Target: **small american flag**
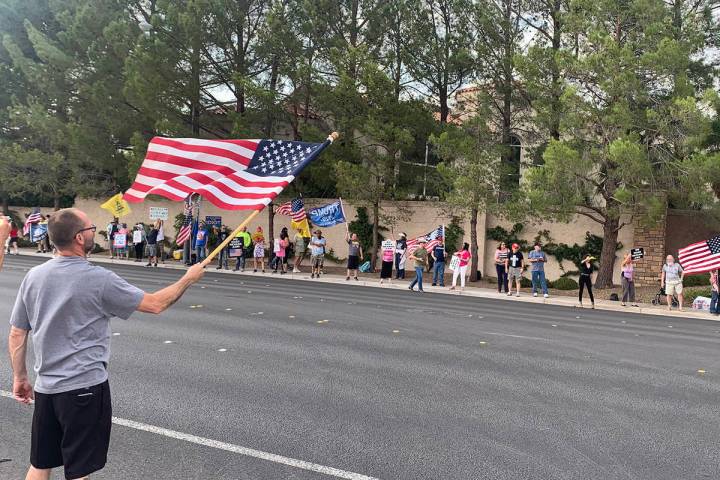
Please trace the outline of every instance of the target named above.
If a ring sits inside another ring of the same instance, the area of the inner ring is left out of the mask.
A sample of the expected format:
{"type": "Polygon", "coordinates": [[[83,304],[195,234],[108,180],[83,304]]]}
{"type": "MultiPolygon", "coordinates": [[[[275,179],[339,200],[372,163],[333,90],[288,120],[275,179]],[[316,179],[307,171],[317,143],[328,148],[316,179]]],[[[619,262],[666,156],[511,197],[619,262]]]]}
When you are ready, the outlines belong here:
{"type": "Polygon", "coordinates": [[[23,228],[23,235],[29,235],[31,231],[31,225],[40,222],[42,219],[39,209],[36,208],[27,218],[25,224],[23,228]]]}
{"type": "Polygon", "coordinates": [[[291,216],[294,222],[300,222],[306,219],[306,213],[304,207],[304,201],[300,198],[294,198],[291,202],[287,202],[283,204],[278,207],[276,213],[283,215],[291,216]]]}
{"type": "Polygon", "coordinates": [[[679,261],[683,268],[686,274],[693,274],[706,272],[720,268],[720,234],[708,240],[696,243],[679,250],[679,261]]]}
{"type": "Polygon", "coordinates": [[[409,253],[415,252],[413,251],[418,248],[418,242],[421,238],[426,240],[425,249],[428,251],[430,251],[443,242],[444,230],[442,226],[438,226],[438,228],[427,234],[412,239],[407,242],[407,249],[409,253]]]}
{"type": "Polygon", "coordinates": [[[176,237],[176,244],[181,245],[185,243],[190,237],[192,228],[192,215],[193,205],[190,199],[189,195],[185,202],[184,211],[185,219],[184,217],[183,223],[176,237]]]}
{"type": "Polygon", "coordinates": [[[228,210],[261,209],[271,202],[332,140],[333,135],[323,143],[311,143],[281,140],[215,140],[188,138],[170,138],[156,137],[150,142],[146,156],[131,187],[123,196],[129,202],[141,202],[148,194],[155,194],[179,201],[194,192],[201,195],[217,207],[228,210]]]}

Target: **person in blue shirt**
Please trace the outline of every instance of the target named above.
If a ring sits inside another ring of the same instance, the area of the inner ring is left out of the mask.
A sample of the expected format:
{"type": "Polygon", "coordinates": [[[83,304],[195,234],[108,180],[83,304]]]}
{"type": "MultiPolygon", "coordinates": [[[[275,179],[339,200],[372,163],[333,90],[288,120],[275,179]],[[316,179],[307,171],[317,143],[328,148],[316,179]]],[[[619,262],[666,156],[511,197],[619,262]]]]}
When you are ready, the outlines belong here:
{"type": "Polygon", "coordinates": [[[440,243],[434,247],[431,253],[434,262],[433,265],[433,275],[432,286],[435,286],[439,283],[441,287],[444,287],[445,254],[445,248],[444,243],[440,243]]]}
{"type": "Polygon", "coordinates": [[[534,297],[537,297],[537,290],[542,289],[544,298],[548,298],[549,295],[545,276],[544,267],[545,263],[547,263],[547,256],[543,251],[540,243],[536,242],[534,246],[534,250],[528,254],[528,259],[531,264],[532,292],[534,297]]]}
{"type": "Polygon", "coordinates": [[[201,262],[206,256],[206,247],[209,233],[206,225],[203,221],[198,229],[196,236],[196,241],[195,245],[196,251],[196,261],[201,262]]]}

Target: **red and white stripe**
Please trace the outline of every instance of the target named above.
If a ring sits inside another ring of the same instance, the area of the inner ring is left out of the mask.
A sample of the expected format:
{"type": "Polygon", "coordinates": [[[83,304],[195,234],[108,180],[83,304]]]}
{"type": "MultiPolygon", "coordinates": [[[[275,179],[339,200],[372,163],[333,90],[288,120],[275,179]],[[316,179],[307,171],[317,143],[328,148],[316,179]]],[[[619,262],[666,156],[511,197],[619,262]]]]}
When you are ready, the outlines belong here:
{"type": "Polygon", "coordinates": [[[211,140],[187,138],[174,139],[159,137],[154,137],[149,145],[147,155],[140,168],[134,183],[123,197],[129,202],[141,202],[148,194],[156,194],[178,201],[184,200],[190,193],[198,193],[220,208],[230,210],[261,209],[268,204],[294,179],[293,175],[262,177],[248,172],[247,168],[254,155],[260,140],[211,140]]]}
{"type": "Polygon", "coordinates": [[[30,214],[27,218],[25,223],[23,227],[23,235],[25,236],[30,234],[31,229],[31,225],[38,223],[42,220],[42,216],[39,212],[35,212],[30,214]]]}
{"type": "Polygon", "coordinates": [[[714,255],[708,246],[708,241],[701,241],[679,250],[679,261],[683,268],[685,274],[693,274],[706,272],[720,268],[720,253],[714,255]]]}
{"type": "Polygon", "coordinates": [[[192,226],[188,224],[189,225],[183,225],[180,229],[177,236],[175,241],[177,245],[181,245],[186,241],[189,239],[191,233],[192,227],[192,226]]]}
{"type": "Polygon", "coordinates": [[[287,202],[277,207],[276,213],[282,215],[291,216],[294,222],[301,222],[307,218],[306,213],[304,207],[296,212],[292,212],[292,202],[287,202]]]}

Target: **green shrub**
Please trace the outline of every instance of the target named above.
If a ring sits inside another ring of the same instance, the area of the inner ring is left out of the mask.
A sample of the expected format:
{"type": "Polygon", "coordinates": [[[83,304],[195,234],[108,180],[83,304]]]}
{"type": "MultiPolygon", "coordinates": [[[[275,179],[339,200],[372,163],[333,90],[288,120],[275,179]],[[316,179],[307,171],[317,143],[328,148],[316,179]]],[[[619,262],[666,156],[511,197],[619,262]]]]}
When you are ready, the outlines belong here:
{"type": "Polygon", "coordinates": [[[578,282],[571,278],[567,277],[562,277],[552,283],[551,288],[562,290],[575,290],[579,288],[578,282]]]}
{"type": "Polygon", "coordinates": [[[703,274],[695,275],[691,275],[684,277],[683,282],[684,287],[696,287],[700,286],[702,287],[709,286],[709,274],[705,273],[703,274]]]}
{"type": "Polygon", "coordinates": [[[709,286],[706,288],[685,288],[683,291],[684,301],[684,305],[690,307],[695,299],[697,297],[701,296],[711,298],[711,290],[709,286]]]}
{"type": "Polygon", "coordinates": [[[524,276],[521,279],[521,287],[524,288],[530,288],[532,287],[532,283],[530,279],[524,276]]]}

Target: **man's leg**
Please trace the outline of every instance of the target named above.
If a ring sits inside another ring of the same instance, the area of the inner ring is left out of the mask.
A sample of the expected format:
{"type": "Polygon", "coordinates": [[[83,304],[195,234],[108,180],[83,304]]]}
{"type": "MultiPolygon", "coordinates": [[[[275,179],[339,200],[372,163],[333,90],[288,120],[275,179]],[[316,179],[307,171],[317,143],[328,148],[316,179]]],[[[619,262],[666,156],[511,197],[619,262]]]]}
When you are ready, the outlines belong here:
{"type": "Polygon", "coordinates": [[[532,292],[531,292],[533,295],[536,294],[537,286],[539,280],[538,278],[538,274],[539,272],[532,271],[531,274],[532,292]]]}
{"type": "Polygon", "coordinates": [[[422,282],[423,274],[423,268],[421,267],[416,267],[416,272],[418,283],[418,288],[419,290],[423,290],[422,282]]]}
{"type": "Polygon", "coordinates": [[[443,262],[438,262],[439,280],[439,282],[440,286],[444,287],[444,277],[445,263],[443,262]]]}
{"type": "Polygon", "coordinates": [[[538,272],[542,289],[544,295],[548,295],[547,281],[546,283],[545,272],[543,271],[539,272],[538,272]]]}

